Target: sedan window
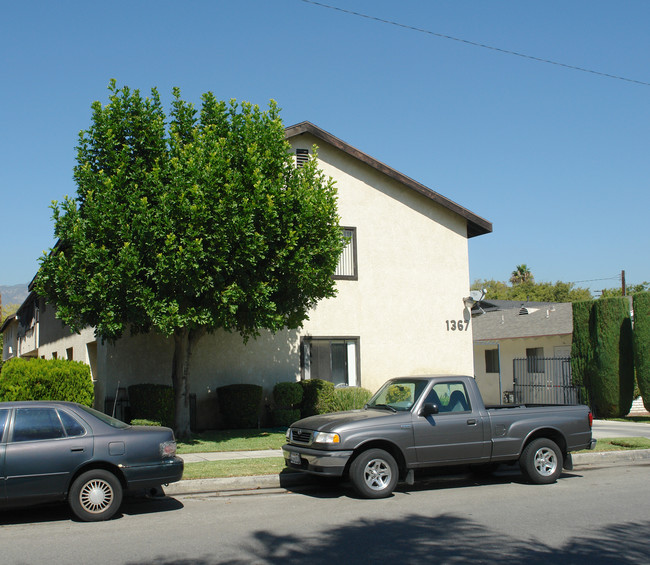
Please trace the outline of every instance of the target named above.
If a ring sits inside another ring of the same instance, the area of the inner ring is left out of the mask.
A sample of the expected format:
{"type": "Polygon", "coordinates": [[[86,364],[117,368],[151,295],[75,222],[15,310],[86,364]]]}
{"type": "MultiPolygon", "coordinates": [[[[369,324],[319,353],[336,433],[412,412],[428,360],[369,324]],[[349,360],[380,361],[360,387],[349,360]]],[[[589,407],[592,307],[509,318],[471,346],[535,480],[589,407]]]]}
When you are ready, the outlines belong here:
{"type": "Polygon", "coordinates": [[[3,434],[7,420],[8,415],[9,411],[7,409],[3,409],[1,410],[0,411],[0,441],[2,441],[3,434]]]}
{"type": "Polygon", "coordinates": [[[54,408],[17,408],[15,416],[13,434],[13,441],[16,442],[63,438],[65,434],[60,420],[54,408]]]}
{"type": "Polygon", "coordinates": [[[84,435],[86,432],[85,428],[73,417],[65,411],[59,410],[59,415],[64,426],[66,433],[68,437],[75,437],[84,435]]]}

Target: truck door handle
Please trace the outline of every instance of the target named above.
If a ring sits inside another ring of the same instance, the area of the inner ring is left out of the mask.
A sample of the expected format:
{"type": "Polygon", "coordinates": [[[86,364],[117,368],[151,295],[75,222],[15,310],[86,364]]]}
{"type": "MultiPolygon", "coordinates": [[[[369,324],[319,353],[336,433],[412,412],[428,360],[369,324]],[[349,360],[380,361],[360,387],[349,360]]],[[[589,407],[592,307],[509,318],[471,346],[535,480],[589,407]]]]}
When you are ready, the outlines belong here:
{"type": "Polygon", "coordinates": [[[468,425],[475,425],[477,424],[477,420],[475,419],[468,419],[467,422],[468,425]]]}

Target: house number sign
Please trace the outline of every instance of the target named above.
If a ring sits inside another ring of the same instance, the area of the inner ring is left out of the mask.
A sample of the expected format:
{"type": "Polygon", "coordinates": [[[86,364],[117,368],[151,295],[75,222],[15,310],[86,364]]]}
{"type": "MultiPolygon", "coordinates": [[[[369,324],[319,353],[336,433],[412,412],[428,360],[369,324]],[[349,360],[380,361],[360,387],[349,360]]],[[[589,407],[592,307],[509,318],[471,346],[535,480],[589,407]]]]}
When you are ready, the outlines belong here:
{"type": "Polygon", "coordinates": [[[446,325],[447,331],[467,331],[469,327],[470,323],[469,321],[459,320],[446,320],[446,325]]]}

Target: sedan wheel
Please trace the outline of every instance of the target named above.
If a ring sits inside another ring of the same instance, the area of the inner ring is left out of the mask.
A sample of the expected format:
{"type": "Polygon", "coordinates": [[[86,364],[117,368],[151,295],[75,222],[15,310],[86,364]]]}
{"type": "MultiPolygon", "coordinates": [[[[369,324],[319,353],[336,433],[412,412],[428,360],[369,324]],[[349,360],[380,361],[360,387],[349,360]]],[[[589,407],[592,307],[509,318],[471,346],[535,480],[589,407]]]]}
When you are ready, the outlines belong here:
{"type": "Polygon", "coordinates": [[[360,495],[366,498],[383,498],[389,496],[393,491],[397,483],[399,471],[395,459],[388,453],[383,450],[377,449],[372,449],[362,453],[354,459],[350,467],[350,478],[355,489],[360,495]]]}
{"type": "Polygon", "coordinates": [[[109,519],[115,514],[121,505],[122,497],[122,487],[118,478],[109,471],[99,469],[89,471],[81,475],[74,481],[69,494],[69,505],[76,517],[84,521],[100,521],[109,519]]]}

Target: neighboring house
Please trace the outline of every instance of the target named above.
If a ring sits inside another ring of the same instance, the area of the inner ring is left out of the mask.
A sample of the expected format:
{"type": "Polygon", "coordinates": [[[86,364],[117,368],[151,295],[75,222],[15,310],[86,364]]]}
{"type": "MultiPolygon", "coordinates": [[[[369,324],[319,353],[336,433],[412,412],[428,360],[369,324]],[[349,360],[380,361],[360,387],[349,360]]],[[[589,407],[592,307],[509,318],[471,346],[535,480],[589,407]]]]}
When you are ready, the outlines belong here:
{"type": "Polygon", "coordinates": [[[477,382],[487,404],[497,404],[514,401],[512,397],[515,359],[524,360],[526,372],[536,374],[538,382],[547,383],[549,387],[558,382],[556,376],[570,377],[570,364],[573,324],[572,303],[560,303],[483,300],[473,307],[474,370],[477,382]],[[541,359],[557,358],[559,360],[546,367],[541,359]]]}
{"type": "MultiPolygon", "coordinates": [[[[314,378],[376,390],[388,377],[426,373],[450,373],[473,374],[471,316],[463,301],[469,292],[468,239],[492,232],[491,223],[306,121],[285,130],[299,167],[317,145],[319,167],[336,181],[342,230],[350,239],[336,272],[338,296],[318,303],[301,329],[263,334],[245,345],[239,335],[220,331],[204,336],[193,352],[189,386],[197,401],[196,424],[200,429],[214,426],[216,419],[216,388],[233,383],[254,383],[262,385],[268,394],[277,382],[314,378]]],[[[129,384],[146,382],[171,384],[173,341],[156,334],[125,336],[112,345],[97,342],[91,332],[71,336],[53,316],[54,307],[40,304],[40,340],[35,354],[44,357],[63,356],[72,347],[72,358],[91,364],[98,408],[129,384]]]]}

